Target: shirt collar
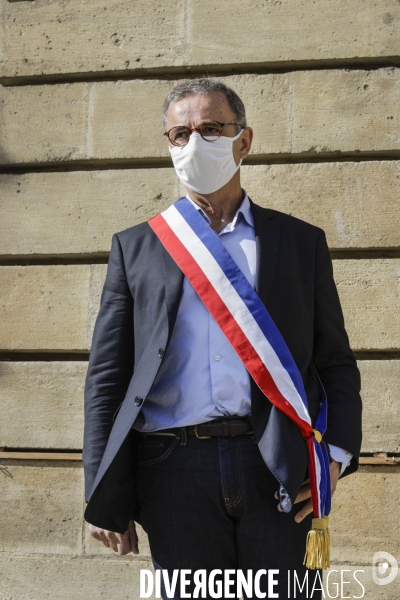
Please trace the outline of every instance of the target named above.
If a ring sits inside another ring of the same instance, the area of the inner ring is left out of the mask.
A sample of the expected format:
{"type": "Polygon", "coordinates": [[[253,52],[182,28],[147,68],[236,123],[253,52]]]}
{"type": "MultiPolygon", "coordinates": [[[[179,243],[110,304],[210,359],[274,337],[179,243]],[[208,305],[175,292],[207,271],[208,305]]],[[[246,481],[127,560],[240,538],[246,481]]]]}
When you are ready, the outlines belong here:
{"type": "MultiPolygon", "coordinates": [[[[231,223],[227,224],[223,231],[232,231],[240,220],[244,219],[248,225],[254,228],[254,221],[253,216],[251,211],[250,202],[246,191],[242,189],[244,196],[243,200],[234,217],[231,223]]],[[[200,213],[204,217],[206,221],[210,224],[211,222],[208,216],[202,208],[197,204],[187,195],[186,197],[200,213]]]]}

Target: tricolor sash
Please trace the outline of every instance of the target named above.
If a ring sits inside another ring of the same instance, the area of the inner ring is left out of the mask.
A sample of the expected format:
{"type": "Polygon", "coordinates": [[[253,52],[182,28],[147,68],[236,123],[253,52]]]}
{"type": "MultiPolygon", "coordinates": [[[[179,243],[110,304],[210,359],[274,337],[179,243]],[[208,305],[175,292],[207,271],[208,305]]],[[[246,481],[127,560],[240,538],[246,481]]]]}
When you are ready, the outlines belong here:
{"type": "Polygon", "coordinates": [[[327,399],[321,383],[318,377],[321,394],[320,411],[313,430],[308,409],[308,403],[301,374],[284,340],[260,298],[236,264],[216,234],[188,199],[181,198],[166,210],[149,220],[149,224],[165,248],[183,272],[233,347],[257,385],[269,400],[298,426],[308,448],[308,467],[314,516],[313,529],[308,535],[306,559],[308,568],[326,568],[329,564],[329,533],[327,529],[327,520],[331,507],[331,496],[329,462],[327,450],[322,438],[327,426],[327,399]],[[318,537],[322,538],[322,554],[318,537]]]}

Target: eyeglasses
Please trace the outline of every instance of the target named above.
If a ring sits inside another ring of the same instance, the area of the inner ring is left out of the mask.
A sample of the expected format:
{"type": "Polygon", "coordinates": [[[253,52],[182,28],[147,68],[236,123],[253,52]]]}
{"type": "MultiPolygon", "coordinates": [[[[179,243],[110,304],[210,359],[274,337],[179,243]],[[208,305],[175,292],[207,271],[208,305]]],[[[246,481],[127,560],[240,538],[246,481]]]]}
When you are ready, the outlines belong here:
{"type": "Polygon", "coordinates": [[[177,126],[164,133],[172,144],[176,146],[184,146],[189,142],[190,136],[194,131],[198,132],[204,140],[211,142],[215,141],[221,137],[223,128],[228,125],[232,125],[238,128],[244,129],[243,126],[237,123],[222,123],[215,121],[205,121],[198,126],[191,129],[185,126],[177,126]]]}

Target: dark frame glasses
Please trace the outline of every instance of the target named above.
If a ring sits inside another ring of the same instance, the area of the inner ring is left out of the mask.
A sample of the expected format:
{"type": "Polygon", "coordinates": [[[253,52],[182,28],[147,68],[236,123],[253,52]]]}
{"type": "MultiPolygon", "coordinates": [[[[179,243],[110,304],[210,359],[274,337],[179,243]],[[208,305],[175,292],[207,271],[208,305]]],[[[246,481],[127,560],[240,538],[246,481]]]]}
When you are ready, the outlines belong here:
{"type": "Polygon", "coordinates": [[[209,120],[203,122],[197,127],[191,129],[186,126],[176,126],[165,132],[163,135],[167,136],[172,145],[177,146],[183,146],[188,143],[191,135],[196,130],[206,142],[211,142],[215,141],[221,137],[223,128],[228,125],[233,125],[242,129],[245,127],[237,123],[228,123],[230,122],[223,123],[216,121],[209,120]],[[206,139],[211,138],[213,139],[206,139]]]}

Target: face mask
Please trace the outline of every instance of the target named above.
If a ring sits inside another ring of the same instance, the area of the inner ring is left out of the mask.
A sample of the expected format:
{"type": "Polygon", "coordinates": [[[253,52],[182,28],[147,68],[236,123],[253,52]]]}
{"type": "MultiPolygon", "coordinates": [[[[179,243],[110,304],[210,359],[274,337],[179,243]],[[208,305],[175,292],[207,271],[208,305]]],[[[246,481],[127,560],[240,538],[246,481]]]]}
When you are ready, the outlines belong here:
{"type": "Polygon", "coordinates": [[[204,140],[197,131],[191,135],[188,143],[181,147],[175,146],[168,148],[177,174],[184,186],[198,193],[209,194],[218,190],[228,183],[241,165],[242,159],[237,166],[233,156],[233,142],[240,137],[242,131],[235,137],[221,136],[218,140],[211,142],[204,140]]]}

